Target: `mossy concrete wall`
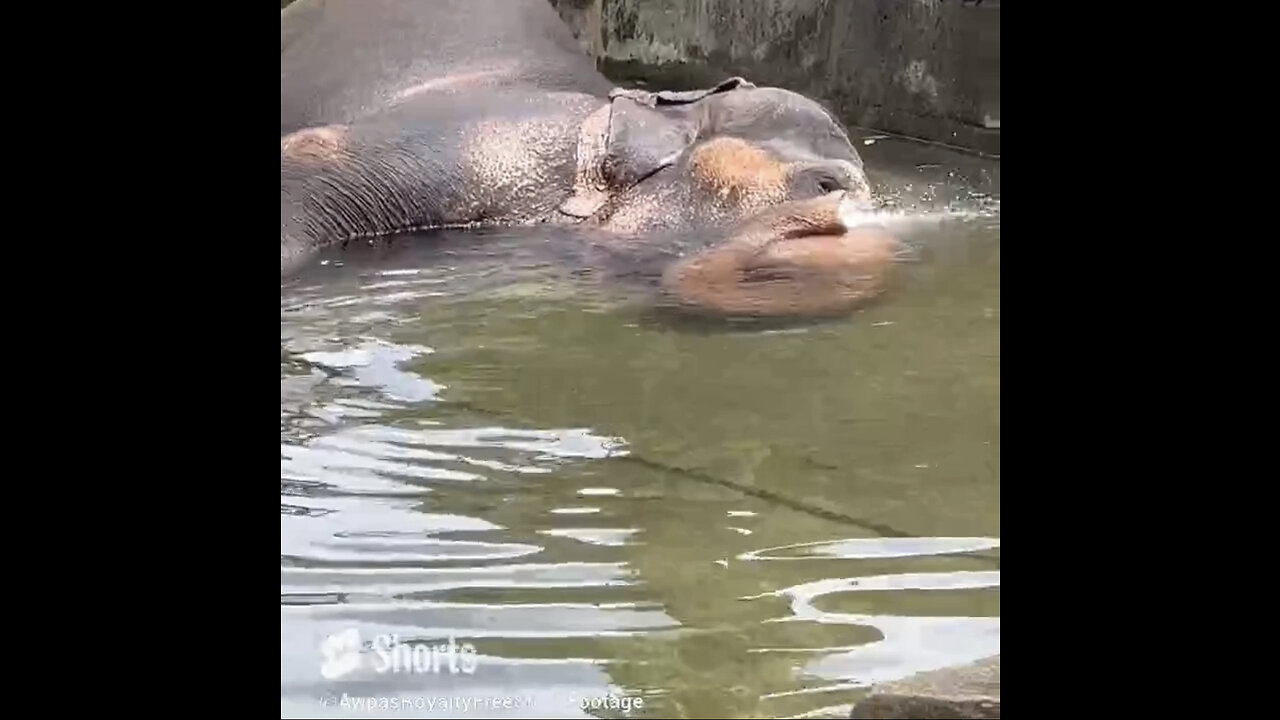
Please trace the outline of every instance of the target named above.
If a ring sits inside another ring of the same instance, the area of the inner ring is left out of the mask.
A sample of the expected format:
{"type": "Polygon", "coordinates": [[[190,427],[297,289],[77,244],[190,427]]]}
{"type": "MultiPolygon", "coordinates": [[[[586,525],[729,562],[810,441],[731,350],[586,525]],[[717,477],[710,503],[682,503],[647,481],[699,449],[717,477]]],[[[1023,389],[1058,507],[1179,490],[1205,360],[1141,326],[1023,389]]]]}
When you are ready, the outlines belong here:
{"type": "Polygon", "coordinates": [[[848,123],[977,149],[999,155],[999,0],[550,0],[606,74],[620,81],[646,80],[652,86],[712,82],[726,75],[741,75],[757,83],[778,85],[804,92],[830,105],[848,123]]]}

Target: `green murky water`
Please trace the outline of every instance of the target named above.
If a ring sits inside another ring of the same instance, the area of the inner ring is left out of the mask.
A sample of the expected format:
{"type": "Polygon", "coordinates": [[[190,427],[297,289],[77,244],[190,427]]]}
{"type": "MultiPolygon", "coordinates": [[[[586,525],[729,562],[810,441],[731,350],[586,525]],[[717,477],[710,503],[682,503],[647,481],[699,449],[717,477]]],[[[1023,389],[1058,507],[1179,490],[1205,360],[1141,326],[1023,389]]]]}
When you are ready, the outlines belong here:
{"type": "Polygon", "coordinates": [[[844,714],[866,684],[999,652],[1000,268],[999,164],[888,138],[860,146],[879,191],[897,201],[889,222],[916,251],[890,298],[849,318],[794,327],[695,325],[656,318],[626,289],[583,282],[517,260],[519,251],[548,237],[503,233],[390,253],[338,254],[281,292],[281,709],[284,716],[425,717],[786,717],[807,714],[844,714]],[[431,664],[428,647],[452,641],[467,652],[431,664]],[[409,666],[387,667],[378,651],[392,640],[409,666]]]}

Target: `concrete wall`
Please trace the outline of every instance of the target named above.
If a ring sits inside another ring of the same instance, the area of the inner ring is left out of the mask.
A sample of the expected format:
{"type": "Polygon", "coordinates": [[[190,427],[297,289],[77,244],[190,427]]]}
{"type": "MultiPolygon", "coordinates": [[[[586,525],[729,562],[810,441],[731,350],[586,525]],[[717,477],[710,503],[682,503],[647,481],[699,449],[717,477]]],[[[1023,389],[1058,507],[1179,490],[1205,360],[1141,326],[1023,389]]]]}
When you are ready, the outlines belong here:
{"type": "Polygon", "coordinates": [[[602,70],[617,81],[643,80],[655,86],[700,84],[739,74],[753,81],[789,87],[822,100],[852,124],[999,153],[999,0],[668,0],[550,0],[578,36],[585,50],[597,57],[602,70]]]}

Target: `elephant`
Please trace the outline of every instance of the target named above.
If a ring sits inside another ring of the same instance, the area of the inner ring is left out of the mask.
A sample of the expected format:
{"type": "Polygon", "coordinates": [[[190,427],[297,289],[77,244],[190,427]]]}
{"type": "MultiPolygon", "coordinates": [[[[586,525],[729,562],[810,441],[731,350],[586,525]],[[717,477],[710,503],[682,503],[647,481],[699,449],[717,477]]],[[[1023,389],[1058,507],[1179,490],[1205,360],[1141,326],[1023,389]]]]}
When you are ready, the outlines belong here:
{"type": "Polygon", "coordinates": [[[601,74],[548,0],[298,0],[281,11],[281,281],[296,273],[322,249],[360,239],[412,233],[430,229],[548,223],[590,228],[600,234],[615,255],[660,255],[666,259],[655,281],[679,307],[712,313],[778,316],[843,313],[884,292],[898,242],[884,227],[860,221],[875,201],[863,163],[843,125],[820,103],[797,92],[733,76],[708,87],[674,92],[617,87],[601,74]]]}

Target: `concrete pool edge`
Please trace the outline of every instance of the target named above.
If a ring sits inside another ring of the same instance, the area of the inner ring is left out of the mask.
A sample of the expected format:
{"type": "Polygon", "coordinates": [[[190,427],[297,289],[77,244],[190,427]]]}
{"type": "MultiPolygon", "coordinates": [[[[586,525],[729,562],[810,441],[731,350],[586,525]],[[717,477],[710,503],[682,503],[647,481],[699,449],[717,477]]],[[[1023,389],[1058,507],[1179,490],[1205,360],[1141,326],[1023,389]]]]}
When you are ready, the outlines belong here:
{"type": "Polygon", "coordinates": [[[977,150],[987,155],[1000,155],[1000,3],[996,0],[967,3],[914,2],[890,3],[855,0],[838,3],[784,0],[550,0],[578,40],[583,52],[595,58],[599,69],[612,80],[672,88],[708,86],[733,75],[802,92],[826,104],[847,123],[977,150]]]}
{"type": "Polygon", "coordinates": [[[882,720],[894,718],[932,719],[939,718],[1000,718],[1000,655],[994,655],[968,664],[919,673],[903,679],[873,686],[866,698],[856,704],[849,717],[858,720],[882,720]]]}

